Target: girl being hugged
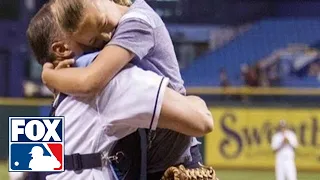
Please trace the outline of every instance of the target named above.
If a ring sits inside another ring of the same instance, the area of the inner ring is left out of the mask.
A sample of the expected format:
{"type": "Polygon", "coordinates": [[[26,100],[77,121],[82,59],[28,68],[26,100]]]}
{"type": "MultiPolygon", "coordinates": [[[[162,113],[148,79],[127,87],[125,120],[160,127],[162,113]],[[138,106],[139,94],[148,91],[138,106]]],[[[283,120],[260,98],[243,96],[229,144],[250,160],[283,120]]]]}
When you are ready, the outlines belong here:
{"type": "MultiPolygon", "coordinates": [[[[158,74],[169,78],[171,88],[180,93],[185,95],[185,91],[173,45],[167,29],[159,15],[143,0],[137,0],[133,3],[129,0],[56,0],[52,6],[52,10],[56,16],[58,22],[70,39],[80,44],[91,47],[103,48],[92,64],[84,68],[69,68],[56,70],[48,68],[44,68],[42,76],[44,82],[48,87],[67,94],[73,95],[88,96],[98,94],[115,75],[130,62],[143,69],[152,71],[158,74]],[[107,46],[104,42],[108,42],[107,46]]],[[[195,138],[189,137],[172,131],[159,129],[153,144],[160,144],[164,148],[159,151],[159,146],[151,147],[148,168],[149,173],[161,172],[172,165],[183,163],[188,167],[188,164],[193,167],[197,166],[199,162],[185,162],[191,155],[191,149],[195,149],[193,156],[197,156],[200,161],[202,160],[200,153],[197,147],[198,143],[195,138]],[[181,157],[176,157],[178,153],[181,157]]]]}

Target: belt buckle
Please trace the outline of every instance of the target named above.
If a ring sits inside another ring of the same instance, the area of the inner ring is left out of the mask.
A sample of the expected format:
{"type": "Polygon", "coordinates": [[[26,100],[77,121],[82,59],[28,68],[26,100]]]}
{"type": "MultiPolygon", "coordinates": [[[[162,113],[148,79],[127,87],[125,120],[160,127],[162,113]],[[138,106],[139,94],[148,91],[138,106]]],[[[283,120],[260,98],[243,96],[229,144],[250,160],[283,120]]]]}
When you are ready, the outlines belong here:
{"type": "Polygon", "coordinates": [[[115,155],[111,156],[108,156],[107,159],[110,163],[115,162],[118,164],[119,164],[120,160],[125,157],[125,154],[121,151],[117,152],[115,155]]]}
{"type": "Polygon", "coordinates": [[[75,173],[76,172],[81,172],[83,170],[83,166],[81,156],[78,152],[77,154],[73,154],[72,157],[72,161],[75,173]]]}
{"type": "Polygon", "coordinates": [[[101,151],[101,165],[104,166],[105,166],[108,161],[108,152],[107,151],[103,151],[102,153],[101,151]]]}

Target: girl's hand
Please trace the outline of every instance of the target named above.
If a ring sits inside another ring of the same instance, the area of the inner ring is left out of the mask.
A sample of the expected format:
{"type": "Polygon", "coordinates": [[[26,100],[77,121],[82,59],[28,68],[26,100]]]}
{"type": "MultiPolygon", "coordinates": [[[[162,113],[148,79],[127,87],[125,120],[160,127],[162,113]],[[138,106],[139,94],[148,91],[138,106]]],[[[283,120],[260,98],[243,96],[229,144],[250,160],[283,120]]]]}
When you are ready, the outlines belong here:
{"type": "Polygon", "coordinates": [[[48,62],[43,65],[43,70],[48,69],[54,69],[54,65],[51,63],[48,62]]]}
{"type": "Polygon", "coordinates": [[[48,70],[49,71],[54,70],[54,65],[51,63],[46,63],[43,65],[43,69],[41,77],[42,79],[43,84],[47,85],[46,81],[45,80],[44,76],[48,70]]]}
{"type": "Polygon", "coordinates": [[[57,70],[65,68],[67,68],[71,67],[74,63],[74,59],[66,59],[68,60],[60,61],[56,61],[52,63],[46,63],[43,65],[42,80],[43,84],[45,84],[50,91],[54,94],[54,99],[58,94],[59,92],[54,89],[54,88],[49,86],[47,82],[45,81],[44,74],[48,71],[57,70]]]}
{"type": "Polygon", "coordinates": [[[57,63],[54,69],[56,70],[65,68],[69,68],[70,67],[74,64],[75,60],[73,59],[68,59],[66,60],[57,62],[57,63]]]}
{"type": "Polygon", "coordinates": [[[54,70],[54,65],[51,63],[45,63],[43,66],[42,76],[41,74],[42,81],[45,86],[47,86],[48,89],[53,93],[54,97],[55,100],[56,95],[59,93],[53,88],[48,86],[48,85],[45,80],[44,75],[47,71],[54,70]]]}
{"type": "Polygon", "coordinates": [[[54,94],[54,99],[58,94],[59,92],[54,89],[54,88],[49,86],[48,83],[46,83],[44,76],[44,74],[48,71],[57,70],[65,68],[67,68],[71,67],[74,63],[74,59],[67,59],[69,60],[60,61],[56,61],[52,63],[46,63],[43,65],[42,80],[43,84],[45,84],[50,91],[54,94]]]}

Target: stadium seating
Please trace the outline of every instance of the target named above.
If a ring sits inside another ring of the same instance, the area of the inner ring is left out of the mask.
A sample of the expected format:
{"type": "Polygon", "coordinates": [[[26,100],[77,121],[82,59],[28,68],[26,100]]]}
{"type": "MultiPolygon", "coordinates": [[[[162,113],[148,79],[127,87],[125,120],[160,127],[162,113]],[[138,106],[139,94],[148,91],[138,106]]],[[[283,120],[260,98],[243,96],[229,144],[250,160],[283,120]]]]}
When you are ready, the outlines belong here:
{"type": "MultiPolygon", "coordinates": [[[[287,47],[290,44],[306,44],[310,45],[317,44],[320,38],[320,20],[314,19],[265,19],[254,24],[250,30],[243,34],[227,45],[213,52],[209,52],[196,60],[192,65],[182,70],[182,75],[185,80],[186,86],[219,86],[219,71],[221,68],[225,68],[228,74],[230,81],[233,86],[237,86],[242,84],[240,76],[240,67],[242,63],[253,64],[278,49],[287,47]]],[[[292,86],[294,82],[286,82],[284,85],[292,86]]],[[[308,84],[318,85],[316,81],[308,84]]]]}
{"type": "Polygon", "coordinates": [[[318,87],[316,88],[320,87],[320,84],[317,78],[315,77],[307,77],[301,78],[291,77],[287,77],[282,80],[282,86],[289,87],[303,87],[305,88],[318,87]]]}

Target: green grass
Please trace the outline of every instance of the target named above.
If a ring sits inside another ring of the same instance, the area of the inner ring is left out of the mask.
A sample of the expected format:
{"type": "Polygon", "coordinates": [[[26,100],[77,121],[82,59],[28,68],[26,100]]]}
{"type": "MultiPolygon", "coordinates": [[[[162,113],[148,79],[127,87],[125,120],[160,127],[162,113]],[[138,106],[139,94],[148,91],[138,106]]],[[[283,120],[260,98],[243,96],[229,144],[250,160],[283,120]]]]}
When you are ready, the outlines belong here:
{"type": "Polygon", "coordinates": [[[7,162],[1,162],[0,160],[0,180],[9,180],[8,173],[8,167],[7,162]]]}
{"type": "MultiPolygon", "coordinates": [[[[259,171],[239,170],[217,170],[216,173],[217,173],[217,177],[221,180],[274,180],[274,172],[270,171],[259,171]]],[[[298,172],[298,180],[320,180],[320,172],[316,173],[317,172],[298,172]]]]}
{"type": "MultiPolygon", "coordinates": [[[[274,180],[274,172],[270,171],[259,171],[239,170],[217,170],[216,172],[219,179],[222,180],[274,180]]],[[[298,179],[301,180],[320,180],[320,172],[317,173],[313,172],[298,172],[298,179]]],[[[8,175],[8,171],[7,162],[0,162],[0,180],[9,180],[8,175]]]]}

